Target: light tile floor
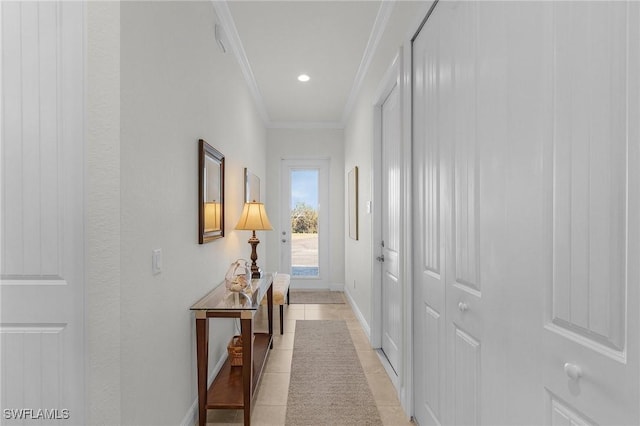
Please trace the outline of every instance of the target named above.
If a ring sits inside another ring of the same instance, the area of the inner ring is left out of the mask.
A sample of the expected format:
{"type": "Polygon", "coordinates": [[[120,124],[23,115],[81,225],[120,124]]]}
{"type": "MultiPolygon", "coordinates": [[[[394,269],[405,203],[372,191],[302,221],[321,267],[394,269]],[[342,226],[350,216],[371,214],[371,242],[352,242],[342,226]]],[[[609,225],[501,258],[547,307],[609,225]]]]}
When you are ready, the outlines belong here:
{"type": "MultiPolygon", "coordinates": [[[[285,306],[284,336],[279,334],[279,318],[278,307],[274,307],[274,347],[270,354],[255,398],[251,424],[257,426],[269,425],[282,426],[285,422],[287,400],[296,320],[345,320],[347,324],[382,420],[385,426],[400,426],[413,424],[405,415],[396,396],[396,392],[380,361],[376,352],[370,348],[369,342],[349,304],[344,304],[299,304],[285,306]]],[[[242,410],[209,410],[207,416],[207,425],[243,425],[242,410]]],[[[255,330],[260,331],[267,329],[267,320],[266,309],[262,309],[256,315],[255,330]]]]}

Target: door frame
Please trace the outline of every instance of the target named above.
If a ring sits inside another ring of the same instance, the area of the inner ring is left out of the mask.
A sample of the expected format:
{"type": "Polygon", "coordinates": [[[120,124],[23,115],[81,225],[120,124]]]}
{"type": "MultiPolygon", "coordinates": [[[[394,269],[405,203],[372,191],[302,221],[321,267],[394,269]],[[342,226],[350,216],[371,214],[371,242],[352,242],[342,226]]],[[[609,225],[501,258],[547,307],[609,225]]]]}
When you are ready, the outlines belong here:
{"type": "Polygon", "coordinates": [[[399,91],[401,144],[401,157],[402,173],[400,181],[400,216],[399,279],[404,290],[402,298],[402,340],[400,346],[400,359],[397,371],[397,376],[384,355],[380,356],[383,365],[393,383],[404,411],[409,414],[413,414],[413,372],[412,357],[413,347],[412,336],[413,330],[412,287],[411,188],[412,171],[411,166],[411,77],[410,57],[406,53],[406,46],[401,46],[383,77],[374,97],[373,109],[374,135],[373,141],[372,204],[371,212],[372,258],[371,274],[372,278],[372,312],[370,341],[373,348],[379,349],[382,345],[382,272],[381,263],[374,259],[381,255],[380,244],[382,235],[382,106],[396,85],[399,91]],[[410,72],[407,80],[407,68],[410,72]]]}
{"type": "MultiPolygon", "coordinates": [[[[281,187],[280,198],[280,208],[278,237],[284,228],[290,231],[289,225],[285,219],[285,210],[289,212],[290,200],[290,171],[296,169],[315,168],[319,170],[318,183],[319,189],[318,194],[319,210],[319,245],[318,249],[319,261],[319,278],[298,278],[291,276],[291,287],[310,290],[331,288],[330,271],[330,253],[329,249],[331,228],[330,217],[330,175],[331,159],[327,157],[281,158],[281,168],[280,183],[281,187]]],[[[282,242],[280,245],[279,267],[284,271],[283,258],[284,254],[282,242]]],[[[290,248],[291,234],[287,235],[290,248]]],[[[291,262],[289,258],[289,267],[291,262]]]]}

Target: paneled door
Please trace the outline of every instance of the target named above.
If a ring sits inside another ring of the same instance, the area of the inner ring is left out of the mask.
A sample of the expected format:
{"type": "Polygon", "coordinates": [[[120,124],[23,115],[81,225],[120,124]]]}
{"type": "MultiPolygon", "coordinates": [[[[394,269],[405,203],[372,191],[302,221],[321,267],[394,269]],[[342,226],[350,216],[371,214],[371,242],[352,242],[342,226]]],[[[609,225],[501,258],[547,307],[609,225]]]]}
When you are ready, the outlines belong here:
{"type": "Polygon", "coordinates": [[[381,107],[382,139],[382,226],[381,259],[382,269],[382,349],[395,373],[399,375],[400,353],[402,334],[402,299],[404,292],[403,284],[400,277],[400,212],[401,202],[400,198],[401,184],[400,152],[401,122],[399,95],[399,87],[396,82],[381,107]]]}
{"type": "Polygon", "coordinates": [[[0,400],[2,424],[84,424],[84,210],[84,160],[85,10],[82,2],[47,1],[43,2],[0,2],[2,67],[1,95],[2,99],[1,207],[0,322],[0,400]]]}
{"type": "Polygon", "coordinates": [[[445,406],[447,394],[445,385],[446,339],[445,304],[445,267],[444,244],[446,233],[444,217],[446,213],[442,199],[443,173],[440,144],[438,137],[438,109],[439,105],[437,80],[438,64],[438,34],[440,25],[435,10],[412,45],[413,63],[413,200],[413,227],[415,235],[413,244],[414,286],[414,417],[420,425],[441,425],[446,419],[445,406]]]}
{"type": "Polygon", "coordinates": [[[544,326],[541,351],[546,422],[553,425],[588,424],[638,424],[640,420],[638,303],[640,276],[638,272],[640,199],[640,119],[638,77],[640,73],[640,4],[633,2],[559,2],[552,5],[553,62],[549,56],[552,95],[549,112],[552,129],[545,177],[551,190],[548,194],[545,227],[546,268],[544,326]]]}
{"type": "Polygon", "coordinates": [[[639,310],[640,288],[640,105],[640,4],[633,2],[453,2],[439,2],[413,42],[413,91],[414,249],[415,417],[419,424],[631,425],[640,423],[639,310]]]}
{"type": "Polygon", "coordinates": [[[499,329],[485,326],[490,316],[500,313],[499,300],[489,296],[498,290],[493,267],[497,254],[493,247],[492,237],[501,217],[492,214],[492,209],[502,203],[499,186],[481,184],[500,178],[500,170],[488,166],[501,154],[492,138],[483,138],[492,128],[492,122],[477,120],[478,84],[481,78],[480,70],[476,66],[476,48],[486,40],[477,40],[480,8],[477,2],[444,2],[437,5],[413,43],[414,228],[417,236],[414,244],[415,346],[414,359],[417,376],[414,395],[416,416],[420,424],[499,424],[501,419],[499,410],[489,410],[502,395],[484,389],[501,389],[502,376],[496,373],[500,363],[492,347],[499,339],[499,329]]]}

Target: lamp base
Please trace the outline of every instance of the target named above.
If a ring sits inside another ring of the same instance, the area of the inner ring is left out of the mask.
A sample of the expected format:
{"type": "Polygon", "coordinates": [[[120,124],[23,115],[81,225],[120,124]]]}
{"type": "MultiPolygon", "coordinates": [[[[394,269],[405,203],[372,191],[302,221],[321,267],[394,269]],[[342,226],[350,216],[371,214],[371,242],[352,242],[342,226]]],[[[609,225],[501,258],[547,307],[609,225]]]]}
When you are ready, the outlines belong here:
{"type": "Polygon", "coordinates": [[[251,272],[251,278],[254,279],[258,279],[263,277],[263,271],[258,267],[256,266],[257,265],[252,265],[251,272]],[[255,266],[255,268],[254,270],[254,266],[255,266]]]}
{"type": "Polygon", "coordinates": [[[260,241],[256,236],[255,232],[254,230],[252,236],[248,242],[252,248],[251,258],[252,262],[251,269],[252,273],[251,274],[252,279],[262,278],[262,270],[257,266],[256,262],[258,258],[256,248],[260,241]]]}

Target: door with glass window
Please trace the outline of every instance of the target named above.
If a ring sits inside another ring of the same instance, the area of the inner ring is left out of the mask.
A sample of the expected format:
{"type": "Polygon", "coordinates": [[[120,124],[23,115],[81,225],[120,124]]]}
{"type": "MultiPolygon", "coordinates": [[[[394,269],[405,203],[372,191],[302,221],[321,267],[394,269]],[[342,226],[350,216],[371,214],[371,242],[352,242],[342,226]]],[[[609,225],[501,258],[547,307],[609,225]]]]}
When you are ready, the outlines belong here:
{"type": "Polygon", "coordinates": [[[328,179],[329,159],[310,160],[282,160],[282,190],[280,227],[281,255],[280,272],[291,274],[292,287],[312,289],[328,287],[328,238],[329,226],[328,179]]]}

